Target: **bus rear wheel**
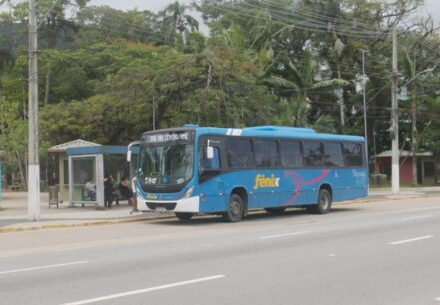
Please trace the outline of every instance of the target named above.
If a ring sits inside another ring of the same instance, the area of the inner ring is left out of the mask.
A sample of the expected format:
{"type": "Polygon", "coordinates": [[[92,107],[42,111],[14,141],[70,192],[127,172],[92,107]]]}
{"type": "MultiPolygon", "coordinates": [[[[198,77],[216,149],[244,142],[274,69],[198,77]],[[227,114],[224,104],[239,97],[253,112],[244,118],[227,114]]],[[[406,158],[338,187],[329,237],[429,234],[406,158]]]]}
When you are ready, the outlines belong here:
{"type": "Polygon", "coordinates": [[[184,221],[189,221],[194,215],[192,213],[188,213],[176,212],[175,214],[178,219],[184,221]]]}
{"type": "Polygon", "coordinates": [[[265,208],[265,209],[268,213],[277,214],[281,214],[285,212],[286,208],[284,207],[278,207],[276,208],[265,208]]]}
{"type": "Polygon", "coordinates": [[[237,222],[241,220],[243,216],[244,208],[243,201],[241,197],[237,194],[233,193],[235,194],[232,194],[229,200],[227,212],[223,213],[223,219],[228,222],[237,222]]]}
{"type": "Polygon", "coordinates": [[[318,195],[318,201],[316,205],[311,205],[306,207],[307,211],[317,214],[326,214],[330,211],[332,202],[331,196],[328,190],[323,188],[321,188],[318,195]]]}

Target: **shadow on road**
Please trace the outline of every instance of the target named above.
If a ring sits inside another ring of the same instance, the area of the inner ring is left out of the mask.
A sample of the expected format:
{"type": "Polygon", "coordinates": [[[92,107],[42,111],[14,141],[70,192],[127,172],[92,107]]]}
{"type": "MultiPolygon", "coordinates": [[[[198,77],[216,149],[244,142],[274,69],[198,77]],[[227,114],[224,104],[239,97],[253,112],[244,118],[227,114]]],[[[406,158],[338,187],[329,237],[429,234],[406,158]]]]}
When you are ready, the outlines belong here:
{"type": "MultiPolygon", "coordinates": [[[[312,222],[322,217],[327,217],[334,213],[339,214],[362,210],[361,208],[345,207],[336,207],[332,209],[330,214],[322,215],[308,213],[305,209],[299,208],[288,209],[282,213],[269,213],[264,210],[251,211],[241,222],[264,222],[276,220],[278,218],[286,219],[295,217],[299,221],[305,221],[312,222]]],[[[219,223],[223,223],[226,225],[235,225],[224,221],[220,215],[202,215],[198,216],[194,216],[190,221],[182,221],[176,218],[167,219],[165,220],[155,221],[154,224],[162,225],[183,226],[204,226],[212,224],[218,225],[219,223]]]]}

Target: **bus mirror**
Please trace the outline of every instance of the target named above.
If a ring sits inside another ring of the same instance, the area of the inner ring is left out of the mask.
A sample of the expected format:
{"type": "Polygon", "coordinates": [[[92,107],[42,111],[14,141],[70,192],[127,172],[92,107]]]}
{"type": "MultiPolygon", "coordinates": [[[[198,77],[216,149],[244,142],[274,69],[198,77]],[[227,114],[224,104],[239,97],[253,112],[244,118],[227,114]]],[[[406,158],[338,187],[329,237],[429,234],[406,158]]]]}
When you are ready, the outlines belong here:
{"type": "Polygon", "coordinates": [[[208,145],[206,153],[207,157],[207,159],[213,159],[214,157],[214,151],[213,147],[209,146],[208,145]]]}
{"type": "Polygon", "coordinates": [[[135,141],[131,143],[130,143],[127,148],[127,161],[129,162],[131,161],[131,157],[132,153],[131,149],[133,146],[137,146],[140,145],[140,141],[135,141]]]}

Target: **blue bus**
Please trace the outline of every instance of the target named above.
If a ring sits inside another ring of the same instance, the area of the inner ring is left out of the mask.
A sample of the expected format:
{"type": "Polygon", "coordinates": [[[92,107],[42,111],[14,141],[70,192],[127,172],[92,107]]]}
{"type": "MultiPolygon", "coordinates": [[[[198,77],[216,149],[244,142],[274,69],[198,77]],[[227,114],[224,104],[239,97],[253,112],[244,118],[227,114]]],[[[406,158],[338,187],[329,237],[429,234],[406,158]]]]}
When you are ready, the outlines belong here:
{"type": "Polygon", "coordinates": [[[313,213],[324,214],[329,212],[333,202],[350,200],[366,196],[368,188],[368,172],[363,137],[317,133],[313,129],[275,126],[260,126],[237,129],[202,127],[195,125],[185,125],[180,128],[167,129],[145,132],[139,141],[129,144],[127,159],[130,160],[130,148],[137,144],[140,148],[133,183],[133,190],[136,196],[138,210],[143,211],[173,211],[180,220],[188,220],[197,214],[220,214],[228,222],[237,222],[247,215],[248,210],[263,209],[271,213],[280,213],[290,207],[302,207],[313,213]]]}

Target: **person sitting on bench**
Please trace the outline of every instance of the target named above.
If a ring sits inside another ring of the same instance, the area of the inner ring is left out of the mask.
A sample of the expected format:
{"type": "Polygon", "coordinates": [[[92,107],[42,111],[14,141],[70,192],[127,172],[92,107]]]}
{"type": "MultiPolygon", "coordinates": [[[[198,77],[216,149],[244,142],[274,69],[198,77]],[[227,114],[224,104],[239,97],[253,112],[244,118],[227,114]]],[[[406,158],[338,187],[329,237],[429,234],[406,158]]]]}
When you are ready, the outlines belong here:
{"type": "Polygon", "coordinates": [[[84,188],[87,193],[87,196],[89,200],[94,201],[96,200],[96,186],[93,182],[91,178],[88,178],[86,184],[85,182],[84,188]]]}

